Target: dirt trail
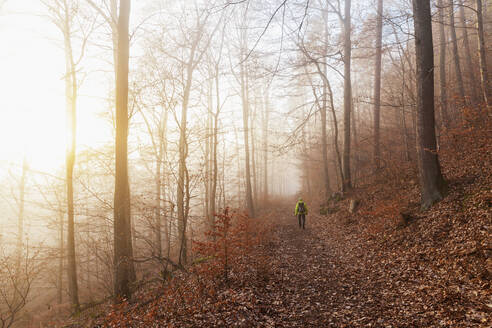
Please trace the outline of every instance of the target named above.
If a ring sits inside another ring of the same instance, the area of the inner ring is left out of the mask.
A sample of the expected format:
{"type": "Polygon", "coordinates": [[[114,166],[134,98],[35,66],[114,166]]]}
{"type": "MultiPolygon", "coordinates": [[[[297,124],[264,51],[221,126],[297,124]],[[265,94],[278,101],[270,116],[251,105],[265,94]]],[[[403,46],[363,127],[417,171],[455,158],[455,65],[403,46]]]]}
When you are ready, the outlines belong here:
{"type": "Polygon", "coordinates": [[[261,295],[262,314],[267,318],[266,326],[283,327],[488,327],[483,318],[470,318],[465,316],[464,306],[474,306],[463,297],[458,297],[451,286],[431,286],[432,272],[423,264],[398,256],[391,258],[380,258],[377,247],[368,243],[363,243],[345,230],[329,222],[329,218],[312,215],[307,218],[306,230],[299,229],[296,217],[285,215],[276,229],[276,239],[270,244],[272,271],[272,276],[261,295]]]}
{"type": "Polygon", "coordinates": [[[299,229],[296,218],[285,216],[276,230],[276,240],[270,248],[272,252],[271,256],[273,271],[273,276],[266,287],[266,301],[265,308],[272,317],[276,327],[326,327],[330,326],[337,327],[360,325],[366,325],[370,322],[374,322],[380,325],[384,324],[382,320],[374,320],[374,314],[365,310],[367,303],[375,304],[381,295],[367,295],[362,293],[367,280],[363,274],[364,268],[358,267],[358,262],[350,246],[341,241],[340,232],[333,227],[329,228],[329,233],[321,233],[328,228],[322,226],[320,217],[307,216],[306,230],[299,229]],[[349,277],[350,281],[344,278],[349,277]]]}

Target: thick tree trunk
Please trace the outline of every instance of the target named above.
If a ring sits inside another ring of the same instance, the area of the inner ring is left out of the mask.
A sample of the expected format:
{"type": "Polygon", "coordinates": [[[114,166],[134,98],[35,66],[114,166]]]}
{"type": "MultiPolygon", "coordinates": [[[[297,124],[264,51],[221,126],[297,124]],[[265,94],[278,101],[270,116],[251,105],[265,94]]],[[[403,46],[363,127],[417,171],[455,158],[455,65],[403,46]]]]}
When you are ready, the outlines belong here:
{"type": "Polygon", "coordinates": [[[381,72],[382,50],[382,39],[383,17],[383,0],[378,0],[377,11],[376,41],[375,48],[376,48],[375,59],[374,87],[374,141],[374,148],[373,157],[374,165],[376,170],[380,168],[380,105],[381,83],[381,72]]]}
{"type": "Polygon", "coordinates": [[[465,50],[465,57],[466,69],[470,86],[471,93],[473,98],[473,103],[477,105],[480,101],[480,97],[478,92],[479,90],[479,86],[476,79],[474,75],[474,69],[472,61],[472,53],[469,40],[467,28],[466,19],[463,0],[460,0],[459,7],[461,24],[462,26],[462,31],[463,39],[465,50]]]}
{"type": "Polygon", "coordinates": [[[351,117],[352,99],[351,72],[351,0],[345,0],[345,15],[343,25],[344,23],[344,53],[343,57],[344,65],[344,134],[343,157],[343,175],[344,179],[343,184],[343,191],[351,190],[352,186],[350,159],[351,135],[351,126],[350,121],[351,117]]]}
{"type": "Polygon", "coordinates": [[[446,74],[445,66],[446,62],[446,46],[447,42],[445,34],[444,17],[444,9],[442,0],[438,0],[439,22],[440,41],[439,48],[440,57],[439,60],[439,68],[440,90],[440,99],[442,124],[447,128],[449,121],[447,110],[447,97],[446,74]]]}
{"type": "Polygon", "coordinates": [[[482,84],[483,93],[487,106],[489,113],[492,113],[492,91],[489,80],[486,53],[485,36],[483,19],[482,4],[482,0],[476,0],[477,23],[478,33],[479,48],[480,60],[480,65],[482,84]]]}
{"type": "Polygon", "coordinates": [[[458,49],[456,31],[455,27],[454,10],[454,0],[449,0],[450,12],[449,24],[450,26],[451,41],[454,64],[455,71],[457,83],[458,93],[460,97],[460,103],[466,103],[462,74],[458,49]]]}
{"type": "Polygon", "coordinates": [[[417,75],[417,142],[418,162],[421,192],[421,207],[425,209],[429,208],[434,202],[441,200],[443,196],[444,180],[441,173],[436,146],[434,107],[434,67],[431,14],[429,1],[413,0],[417,75]]]}
{"type": "Polygon", "coordinates": [[[121,0],[118,22],[118,36],[116,80],[116,129],[115,152],[115,183],[114,206],[114,266],[115,270],[114,287],[115,297],[129,299],[131,296],[131,290],[130,285],[133,281],[134,277],[134,265],[132,261],[133,256],[131,230],[130,193],[128,171],[128,128],[129,124],[128,111],[128,83],[129,61],[129,32],[130,0],[121,0]]]}

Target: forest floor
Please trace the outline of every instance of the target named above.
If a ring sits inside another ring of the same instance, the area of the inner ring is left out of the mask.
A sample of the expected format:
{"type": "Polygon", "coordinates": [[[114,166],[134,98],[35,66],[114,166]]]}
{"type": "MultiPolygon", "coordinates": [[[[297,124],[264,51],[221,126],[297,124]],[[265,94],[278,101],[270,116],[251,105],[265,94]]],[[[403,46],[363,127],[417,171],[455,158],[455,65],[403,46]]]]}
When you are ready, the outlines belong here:
{"type": "Polygon", "coordinates": [[[271,232],[248,254],[236,254],[240,260],[232,264],[228,281],[199,278],[200,274],[178,276],[172,286],[139,293],[146,300],[115,308],[93,321],[92,327],[492,327],[492,188],[492,130],[487,126],[480,129],[455,131],[444,138],[440,157],[448,188],[445,198],[427,211],[420,211],[418,204],[419,190],[412,171],[400,168],[381,177],[382,181],[368,184],[334,205],[332,215],[317,214],[317,204],[311,205],[305,231],[299,228],[291,206],[270,214],[271,232]],[[348,203],[351,198],[358,198],[360,204],[356,213],[348,213],[348,203]]]}

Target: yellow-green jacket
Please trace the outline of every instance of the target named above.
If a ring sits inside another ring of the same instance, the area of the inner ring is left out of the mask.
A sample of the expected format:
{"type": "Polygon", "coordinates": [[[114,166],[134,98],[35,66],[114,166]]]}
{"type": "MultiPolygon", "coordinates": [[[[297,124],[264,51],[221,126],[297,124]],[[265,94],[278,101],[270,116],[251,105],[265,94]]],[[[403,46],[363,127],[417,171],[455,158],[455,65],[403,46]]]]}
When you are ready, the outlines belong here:
{"type": "Polygon", "coordinates": [[[295,215],[302,214],[306,214],[306,215],[308,214],[308,210],[307,206],[305,202],[301,200],[299,200],[296,204],[295,211],[295,215]],[[302,203],[304,204],[304,213],[299,213],[299,204],[302,203]]]}

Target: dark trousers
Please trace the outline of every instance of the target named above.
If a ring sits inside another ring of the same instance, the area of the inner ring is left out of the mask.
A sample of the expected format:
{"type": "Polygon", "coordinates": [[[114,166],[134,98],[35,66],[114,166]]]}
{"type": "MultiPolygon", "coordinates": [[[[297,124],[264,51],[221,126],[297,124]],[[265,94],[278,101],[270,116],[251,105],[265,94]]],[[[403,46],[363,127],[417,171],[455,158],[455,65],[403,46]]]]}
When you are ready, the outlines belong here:
{"type": "Polygon", "coordinates": [[[298,214],[299,227],[305,229],[305,214],[298,214]]]}

